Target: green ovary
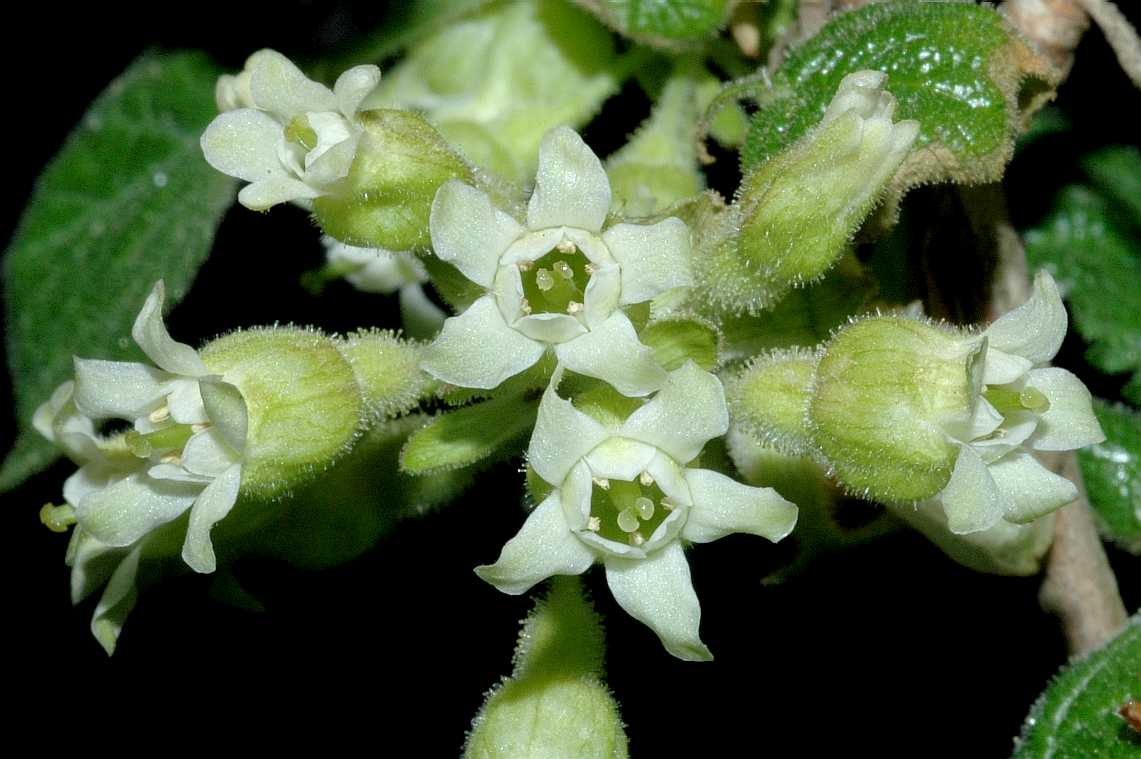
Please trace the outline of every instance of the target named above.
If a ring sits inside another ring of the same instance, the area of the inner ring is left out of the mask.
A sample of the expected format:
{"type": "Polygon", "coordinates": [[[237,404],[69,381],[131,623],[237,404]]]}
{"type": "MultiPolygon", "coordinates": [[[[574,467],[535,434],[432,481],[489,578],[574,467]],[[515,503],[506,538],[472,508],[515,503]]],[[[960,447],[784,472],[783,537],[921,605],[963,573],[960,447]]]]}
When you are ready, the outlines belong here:
{"type": "Polygon", "coordinates": [[[1047,411],[1050,407],[1049,399],[1040,391],[1028,386],[1020,390],[993,386],[987,388],[983,393],[983,397],[1004,417],[1016,412],[1029,411],[1040,413],[1047,411]]]}
{"type": "Polygon", "coordinates": [[[585,256],[572,245],[562,244],[537,260],[520,264],[520,269],[526,306],[532,314],[543,313],[575,314],[581,311],[586,287],[591,275],[591,267],[585,256]]]}
{"type": "Polygon", "coordinates": [[[595,479],[592,489],[589,528],[603,538],[622,544],[640,545],[651,537],[655,531],[677,506],[659,487],[647,473],[643,473],[636,481],[595,479]]]}

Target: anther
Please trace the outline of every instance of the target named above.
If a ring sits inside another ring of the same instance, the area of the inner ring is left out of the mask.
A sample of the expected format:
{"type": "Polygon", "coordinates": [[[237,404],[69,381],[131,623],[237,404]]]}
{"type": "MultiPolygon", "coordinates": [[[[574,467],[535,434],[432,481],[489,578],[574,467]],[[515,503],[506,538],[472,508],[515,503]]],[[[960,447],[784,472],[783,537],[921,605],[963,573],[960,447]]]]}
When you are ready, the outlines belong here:
{"type": "Polygon", "coordinates": [[[164,404],[151,412],[148,416],[148,420],[153,423],[158,424],[165,421],[170,418],[170,413],[168,405],[164,403],[164,404]]]}
{"type": "Polygon", "coordinates": [[[629,537],[629,541],[632,545],[639,546],[643,545],[645,543],[645,539],[643,535],[639,532],[633,532],[629,537]]]}
{"type": "Polygon", "coordinates": [[[601,528],[601,518],[593,516],[588,519],[587,525],[587,529],[593,532],[599,532],[601,528]]]}
{"type": "Polygon", "coordinates": [[[610,490],[610,483],[608,479],[604,478],[600,478],[594,477],[592,479],[594,484],[603,490],[610,490]]]}
{"type": "Polygon", "coordinates": [[[160,459],[160,463],[166,464],[181,465],[181,458],[179,454],[172,453],[162,456],[160,459]]]}
{"type": "Polygon", "coordinates": [[[525,298],[520,301],[520,312],[525,315],[530,315],[532,312],[532,306],[525,298]]]}
{"type": "Polygon", "coordinates": [[[665,510],[669,511],[673,511],[677,507],[677,503],[668,496],[661,499],[660,503],[665,510]]]}
{"type": "Polygon", "coordinates": [[[651,474],[647,471],[643,471],[639,476],[639,481],[643,486],[648,487],[654,485],[654,480],[651,474]]]}
{"type": "Polygon", "coordinates": [[[575,252],[576,247],[573,241],[567,239],[563,239],[556,245],[556,249],[561,253],[568,254],[575,252]]]}
{"type": "Polygon", "coordinates": [[[521,260],[516,263],[518,269],[522,272],[526,272],[531,270],[534,262],[530,260],[521,260]]]}
{"type": "Polygon", "coordinates": [[[567,304],[566,310],[568,314],[573,315],[580,313],[584,307],[582,303],[572,301],[567,304]]]}
{"type": "Polygon", "coordinates": [[[196,423],[191,425],[192,432],[196,434],[204,431],[210,428],[211,425],[208,423],[196,423]]]}

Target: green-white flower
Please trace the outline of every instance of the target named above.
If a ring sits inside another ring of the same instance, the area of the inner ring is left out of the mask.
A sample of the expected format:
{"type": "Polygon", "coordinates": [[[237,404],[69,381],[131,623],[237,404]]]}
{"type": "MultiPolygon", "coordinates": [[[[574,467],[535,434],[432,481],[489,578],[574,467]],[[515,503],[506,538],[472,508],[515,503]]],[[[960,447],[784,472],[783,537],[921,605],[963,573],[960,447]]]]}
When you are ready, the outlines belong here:
{"type": "Polygon", "coordinates": [[[216,562],[210,538],[210,529],[228,514],[238,497],[248,421],[246,404],[238,388],[210,372],[192,347],[172,340],[161,318],[165,287],[160,279],[146,301],[132,328],[133,339],[157,367],[139,363],[75,359],[75,407],[89,419],[124,419],[134,424],[123,440],[128,450],[144,464],[121,477],[97,481],[84,480],[85,492],[68,495],[80,528],[105,545],[116,547],[129,546],[161,526],[190,511],[182,555],[187,564],[199,572],[214,572],[216,562]]]}
{"type": "Polygon", "coordinates": [[[600,161],[573,130],[563,127],[547,132],[540,147],[536,182],[523,225],[493,205],[487,194],[455,179],[444,184],[436,195],[429,220],[434,253],[487,292],[458,316],[448,319],[439,337],[427,350],[422,368],[440,380],[462,387],[489,389],[535,364],[548,348],[553,351],[562,367],[603,380],[627,396],[645,395],[660,387],[666,375],[640,340],[623,307],[647,301],[668,290],[691,284],[689,228],[680,219],[670,217],[651,225],[617,223],[603,230],[611,200],[611,187],[600,161]]]}
{"type": "Polygon", "coordinates": [[[370,64],[349,69],[338,78],[332,90],[307,78],[292,62],[276,51],[265,49],[251,55],[242,74],[220,78],[216,91],[216,99],[223,112],[213,120],[201,137],[201,146],[206,159],[216,170],[251,183],[239,192],[239,201],[249,209],[264,210],[279,203],[293,201],[303,203],[330,192],[347,175],[354,159],[361,129],[356,119],[360,104],[380,81],[380,69],[370,64]]]}
{"type": "Polygon", "coordinates": [[[686,467],[700,452],[706,442],[728,431],[728,414],[720,381],[691,362],[671,373],[659,392],[618,425],[604,426],[555,393],[558,376],[543,397],[527,458],[536,473],[555,488],[533,511],[518,534],[505,545],[497,562],[475,571],[505,593],[520,594],[549,576],[579,574],[598,561],[605,566],[607,582],[616,600],[629,613],[655,630],[669,652],[685,660],[707,660],[712,656],[699,637],[700,608],[691,580],[682,542],[708,542],[734,532],[748,532],[777,542],[794,528],[798,509],[771,489],[746,486],[714,471],[686,467]]]}
{"type": "Polygon", "coordinates": [[[959,449],[950,481],[938,497],[945,508],[952,533],[969,533],[990,528],[1001,519],[1023,524],[1052,512],[1078,497],[1074,483],[1047,470],[1029,452],[1074,450],[1106,439],[1093,412],[1090,393],[1076,376],[1061,368],[1043,367],[1058,352],[1067,329],[1067,315],[1054,279],[1043,269],[1035,278],[1031,300],[995,321],[982,335],[984,347],[976,374],[978,394],[973,416],[965,429],[948,431],[959,449]]]}

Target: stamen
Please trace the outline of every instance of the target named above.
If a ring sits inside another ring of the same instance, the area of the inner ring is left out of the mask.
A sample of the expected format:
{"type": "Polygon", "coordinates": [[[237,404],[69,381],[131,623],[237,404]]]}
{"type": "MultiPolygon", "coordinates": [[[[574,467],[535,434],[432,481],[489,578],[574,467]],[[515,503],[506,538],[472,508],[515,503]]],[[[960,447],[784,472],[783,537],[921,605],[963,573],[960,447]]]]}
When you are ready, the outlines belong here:
{"type": "Polygon", "coordinates": [[[532,307],[528,300],[524,298],[520,303],[520,312],[525,315],[530,315],[532,312],[532,307]]]}
{"type": "Polygon", "coordinates": [[[617,521],[619,528],[628,533],[634,533],[640,526],[640,521],[636,510],[632,507],[625,508],[618,514],[617,521]]]}
{"type": "Polygon", "coordinates": [[[584,308],[583,304],[575,301],[572,301],[568,303],[566,310],[568,314],[573,315],[580,313],[584,308]]]}
{"type": "Polygon", "coordinates": [[[165,421],[170,418],[170,413],[168,405],[166,403],[151,412],[148,416],[148,420],[153,423],[158,424],[165,421]]]}
{"type": "Polygon", "coordinates": [[[593,516],[588,519],[587,525],[587,529],[593,532],[599,532],[601,528],[601,518],[593,516]]]}
{"type": "Polygon", "coordinates": [[[206,423],[196,423],[191,425],[192,432],[196,434],[204,431],[210,428],[212,424],[206,423]]]}
{"type": "Polygon", "coordinates": [[[584,265],[584,270],[587,275],[591,275],[595,273],[598,267],[592,263],[588,263],[584,265]]]}
{"type": "Polygon", "coordinates": [[[159,459],[160,463],[166,464],[181,465],[181,456],[178,454],[173,453],[163,456],[159,459]]]}
{"type": "Polygon", "coordinates": [[[561,253],[568,254],[575,252],[576,248],[574,242],[568,239],[563,239],[556,245],[556,249],[561,253]]]}
{"type": "Polygon", "coordinates": [[[639,532],[634,532],[629,536],[629,540],[632,545],[639,546],[643,545],[645,543],[645,539],[643,535],[639,532]]]}
{"type": "Polygon", "coordinates": [[[608,479],[604,478],[592,478],[594,484],[603,490],[610,490],[610,483],[608,479]]]}
{"type": "Polygon", "coordinates": [[[676,508],[678,504],[668,496],[662,499],[660,503],[664,509],[668,511],[672,511],[676,508]]]}
{"type": "Polygon", "coordinates": [[[47,502],[42,507],[39,513],[40,522],[51,531],[59,533],[66,532],[68,528],[77,522],[73,507],[67,503],[57,506],[47,502]]]}
{"type": "Polygon", "coordinates": [[[538,270],[535,276],[536,285],[541,291],[546,292],[550,290],[554,287],[555,281],[553,276],[550,270],[543,268],[538,270]]]}
{"type": "Polygon", "coordinates": [[[634,507],[639,517],[643,520],[648,520],[652,518],[654,514],[655,509],[652,499],[642,496],[634,500],[634,507]]]}
{"type": "Polygon", "coordinates": [[[643,486],[648,487],[654,485],[654,480],[651,474],[647,471],[643,471],[639,476],[639,481],[643,486]]]}
{"type": "Polygon", "coordinates": [[[517,267],[520,272],[526,272],[531,270],[533,266],[534,262],[530,260],[521,260],[517,263],[517,267]]]}

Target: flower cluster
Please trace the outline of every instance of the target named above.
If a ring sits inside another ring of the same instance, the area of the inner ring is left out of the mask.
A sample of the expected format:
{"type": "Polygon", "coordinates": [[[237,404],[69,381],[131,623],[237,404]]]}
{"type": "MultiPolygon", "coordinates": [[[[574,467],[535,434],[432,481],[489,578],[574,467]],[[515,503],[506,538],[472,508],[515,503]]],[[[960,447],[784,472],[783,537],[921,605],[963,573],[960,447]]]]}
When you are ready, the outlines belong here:
{"type": "Polygon", "coordinates": [[[623,309],[691,284],[689,228],[674,216],[651,224],[607,223],[612,188],[600,161],[573,130],[561,127],[547,133],[541,144],[535,185],[523,224],[495,206],[486,194],[457,180],[442,185],[433,203],[430,227],[434,252],[486,292],[458,316],[449,318],[421,364],[436,378],[460,387],[490,389],[535,364],[545,352],[552,351],[558,363],[542,400],[528,455],[530,466],[554,490],[532,512],[518,535],[506,544],[497,563],[476,569],[480,576],[506,593],[519,594],[551,575],[580,574],[597,561],[603,564],[614,597],[630,614],[654,629],[672,655],[692,661],[712,658],[698,635],[700,613],[682,542],[708,542],[730,532],[749,532],[778,541],[795,525],[797,509],[769,488],[746,487],[714,471],[686,468],[707,441],[728,430],[728,413],[720,380],[690,362],[669,374],[657,362],[623,309]],[[602,424],[556,394],[565,370],[601,380],[626,397],[653,396],[620,423],[602,424]]]}

